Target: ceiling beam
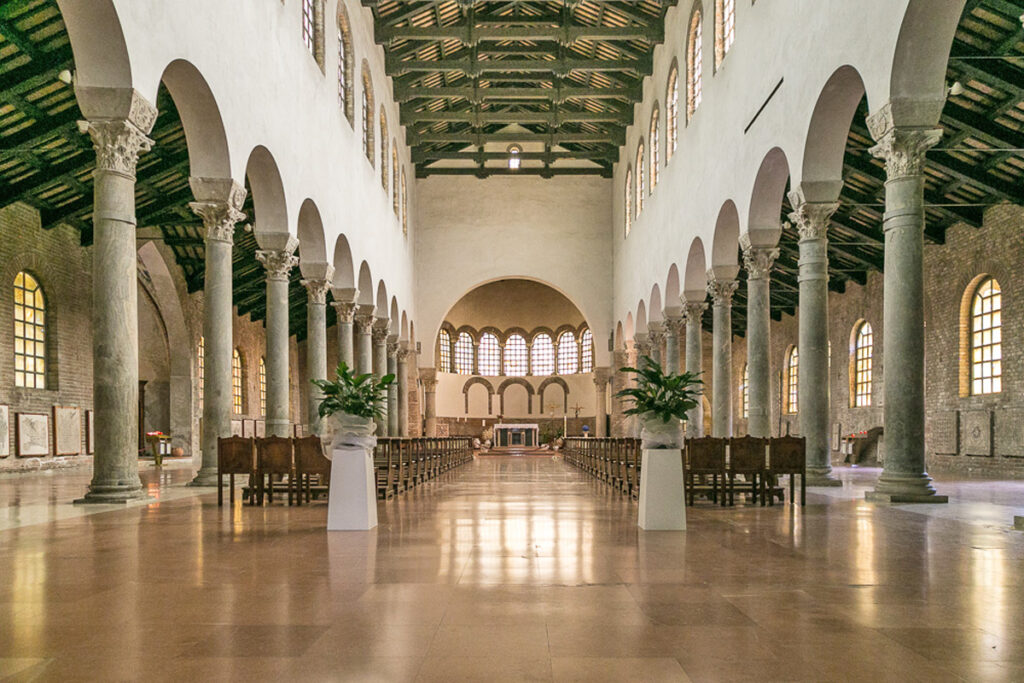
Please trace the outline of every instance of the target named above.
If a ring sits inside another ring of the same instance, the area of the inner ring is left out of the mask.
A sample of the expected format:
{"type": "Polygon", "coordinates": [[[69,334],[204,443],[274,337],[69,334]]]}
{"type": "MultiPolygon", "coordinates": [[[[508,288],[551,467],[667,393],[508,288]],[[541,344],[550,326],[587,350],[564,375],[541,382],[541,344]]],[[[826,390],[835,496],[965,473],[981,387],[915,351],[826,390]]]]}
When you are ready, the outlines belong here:
{"type": "Polygon", "coordinates": [[[458,41],[467,47],[483,41],[549,41],[568,46],[581,40],[602,41],[630,41],[637,40],[660,44],[664,39],[664,28],[660,21],[648,26],[634,25],[622,27],[594,26],[559,26],[544,22],[536,25],[492,26],[471,26],[467,25],[439,26],[392,26],[382,25],[386,17],[379,22],[373,36],[378,44],[389,44],[406,40],[429,41],[458,41]]]}
{"type": "MultiPolygon", "coordinates": [[[[490,160],[508,160],[508,152],[498,152],[427,150],[416,148],[412,151],[412,163],[432,163],[437,161],[446,160],[472,161],[478,163],[490,160]]],[[[523,152],[519,154],[519,158],[524,161],[543,161],[547,163],[565,159],[580,159],[611,163],[615,163],[618,158],[618,150],[584,150],[569,152],[552,151],[548,152],[523,152]]]]}
{"type": "Polygon", "coordinates": [[[480,103],[486,100],[504,99],[523,100],[543,100],[561,102],[571,98],[620,99],[639,101],[642,95],[642,87],[596,88],[560,86],[550,88],[536,87],[475,87],[469,86],[443,87],[416,87],[395,83],[395,98],[400,102],[406,102],[418,98],[445,99],[465,99],[474,103],[480,103]]]}
{"type": "Polygon", "coordinates": [[[460,72],[472,77],[491,72],[552,72],[563,76],[572,71],[603,72],[610,71],[629,71],[640,77],[650,75],[653,68],[652,60],[649,56],[636,60],[611,60],[567,58],[563,57],[552,59],[516,59],[482,60],[465,57],[455,59],[427,60],[400,60],[389,54],[386,58],[386,70],[389,75],[400,76],[415,72],[460,72]]]}
{"type": "Polygon", "coordinates": [[[408,105],[402,105],[400,117],[402,125],[436,122],[458,122],[469,123],[476,127],[494,124],[525,124],[536,123],[556,127],[566,123],[612,123],[620,125],[628,125],[630,117],[626,113],[611,111],[607,112],[573,111],[558,110],[546,112],[506,111],[416,111],[408,105]]]}
{"type": "Polygon", "coordinates": [[[449,133],[419,133],[408,130],[406,136],[408,145],[413,146],[424,144],[460,144],[482,146],[490,142],[501,143],[520,143],[541,142],[552,145],[571,144],[595,144],[606,143],[618,146],[624,144],[625,132],[621,130],[598,133],[575,133],[565,132],[543,133],[514,132],[478,133],[469,132],[449,133]]]}
{"type": "Polygon", "coordinates": [[[506,176],[538,176],[548,178],[556,176],[599,176],[608,178],[612,177],[612,168],[586,167],[524,167],[514,170],[504,167],[443,167],[429,166],[417,168],[417,177],[421,178],[433,175],[456,176],[474,176],[482,178],[499,175],[506,176]]]}

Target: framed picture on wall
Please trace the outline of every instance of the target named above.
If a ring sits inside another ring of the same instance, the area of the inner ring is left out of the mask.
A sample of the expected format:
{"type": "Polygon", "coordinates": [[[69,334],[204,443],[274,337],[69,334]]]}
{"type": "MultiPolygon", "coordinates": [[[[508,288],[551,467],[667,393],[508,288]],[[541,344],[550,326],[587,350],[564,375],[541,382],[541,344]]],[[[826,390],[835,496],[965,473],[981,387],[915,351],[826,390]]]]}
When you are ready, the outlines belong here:
{"type": "Polygon", "coordinates": [[[95,451],[95,435],[94,412],[93,410],[86,410],[86,454],[93,454],[95,451]]]}
{"type": "Polygon", "coordinates": [[[76,407],[53,406],[53,432],[54,454],[58,456],[71,455],[79,455],[82,451],[82,438],[81,409],[76,407]]]}
{"type": "Polygon", "coordinates": [[[0,458],[7,457],[10,455],[10,438],[11,434],[10,413],[10,408],[6,405],[0,405],[0,458]]]}
{"type": "Polygon", "coordinates": [[[18,413],[16,425],[16,457],[35,457],[46,456],[50,455],[49,442],[49,418],[48,414],[18,413]]]}
{"type": "Polygon", "coordinates": [[[255,420],[249,419],[245,419],[243,422],[243,427],[242,436],[246,438],[251,438],[255,436],[255,420]]]}

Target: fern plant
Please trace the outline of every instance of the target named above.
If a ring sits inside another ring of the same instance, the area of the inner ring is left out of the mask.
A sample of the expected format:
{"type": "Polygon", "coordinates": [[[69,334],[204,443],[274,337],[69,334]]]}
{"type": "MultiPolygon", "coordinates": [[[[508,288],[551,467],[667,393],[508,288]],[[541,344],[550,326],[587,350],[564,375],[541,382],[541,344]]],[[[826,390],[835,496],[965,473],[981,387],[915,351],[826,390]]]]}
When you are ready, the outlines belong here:
{"type": "Polygon", "coordinates": [[[378,379],[371,373],[355,375],[343,361],[336,369],[336,380],[310,380],[324,395],[318,407],[318,414],[322,418],[338,413],[344,413],[363,418],[384,418],[387,388],[396,380],[394,374],[388,374],[378,379]]]}
{"type": "Polygon", "coordinates": [[[637,386],[619,391],[615,396],[631,401],[634,406],[624,411],[625,415],[653,416],[665,423],[673,419],[685,419],[687,412],[699,405],[702,382],[697,374],[686,372],[679,374],[665,374],[661,366],[649,357],[641,358],[640,368],[624,367],[620,371],[635,373],[637,380],[637,386]]]}

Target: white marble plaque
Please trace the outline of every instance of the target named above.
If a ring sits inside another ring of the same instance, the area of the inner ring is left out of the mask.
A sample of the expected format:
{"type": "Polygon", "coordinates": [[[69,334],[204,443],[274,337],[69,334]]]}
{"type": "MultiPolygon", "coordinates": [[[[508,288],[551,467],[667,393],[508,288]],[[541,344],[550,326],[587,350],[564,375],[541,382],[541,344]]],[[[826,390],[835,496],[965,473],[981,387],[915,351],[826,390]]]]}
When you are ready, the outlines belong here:
{"type": "Polygon", "coordinates": [[[68,407],[54,406],[53,410],[54,436],[54,449],[55,455],[77,455],[81,453],[81,410],[76,407],[68,407]]]}
{"type": "Polygon", "coordinates": [[[243,420],[231,420],[230,425],[231,436],[243,436],[243,420]]]}
{"type": "Polygon", "coordinates": [[[255,426],[255,434],[257,438],[265,438],[266,434],[266,424],[264,420],[257,420],[255,426]]]}
{"type": "Polygon", "coordinates": [[[10,453],[10,407],[5,405],[0,405],[0,457],[7,457],[10,453]]]}
{"type": "Polygon", "coordinates": [[[18,457],[31,457],[46,456],[50,454],[49,445],[49,416],[45,414],[19,413],[17,417],[17,432],[16,436],[18,457]]]}
{"type": "Polygon", "coordinates": [[[991,413],[986,410],[973,410],[963,412],[964,421],[963,434],[964,451],[966,455],[985,456],[992,456],[992,426],[991,413]]]}
{"type": "Polygon", "coordinates": [[[247,419],[243,421],[243,425],[242,436],[246,438],[251,438],[255,436],[255,420],[247,419]]]}

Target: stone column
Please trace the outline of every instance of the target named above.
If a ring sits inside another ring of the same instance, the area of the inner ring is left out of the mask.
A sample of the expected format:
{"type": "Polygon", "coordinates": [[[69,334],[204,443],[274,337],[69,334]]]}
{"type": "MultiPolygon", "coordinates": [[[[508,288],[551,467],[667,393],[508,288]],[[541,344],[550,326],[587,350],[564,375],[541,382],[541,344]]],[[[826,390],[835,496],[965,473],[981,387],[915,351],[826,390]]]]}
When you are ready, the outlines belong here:
{"type": "MultiPolygon", "coordinates": [[[[387,374],[387,344],[390,322],[387,317],[374,318],[371,331],[372,349],[372,371],[377,381],[387,374]]],[[[374,419],[378,428],[376,434],[380,436],[388,436],[387,400],[382,407],[384,413],[383,417],[374,419]]]]}
{"type": "MultiPolygon", "coordinates": [[[[645,364],[641,359],[649,353],[647,334],[635,334],[632,345],[627,345],[626,349],[627,365],[639,369],[645,364]]],[[[624,417],[624,436],[635,438],[639,438],[641,430],[639,417],[634,415],[624,417]]],[[[626,388],[637,387],[636,374],[626,373],[624,384],[626,388]]],[[[624,402],[624,409],[632,408],[632,403],[628,400],[624,402]]]]}
{"type": "Polygon", "coordinates": [[[286,437],[291,436],[289,390],[290,386],[289,363],[289,308],[288,291],[290,270],[299,262],[294,253],[299,241],[289,234],[286,240],[280,240],[280,248],[258,250],[255,257],[263,264],[266,271],[267,301],[266,334],[266,426],[268,435],[286,437]]]}
{"type": "Polygon", "coordinates": [[[94,172],[92,337],[93,343],[93,395],[96,433],[93,475],[88,492],[77,503],[117,503],[146,496],[138,475],[138,336],[137,280],[138,276],[135,207],[135,174],[139,153],[150,149],[152,142],[147,136],[155,120],[157,111],[134,91],[125,91],[133,99],[126,117],[106,119],[90,118],[88,128],[96,153],[96,167],[94,172]]]}
{"type": "Polygon", "coordinates": [[[721,438],[733,436],[732,369],[732,320],[731,313],[732,297],[739,285],[736,279],[716,278],[713,272],[708,271],[708,292],[712,298],[713,322],[712,397],[712,436],[721,438]]]}
{"type": "Polygon", "coordinates": [[[748,434],[758,437],[771,437],[771,418],[770,361],[771,355],[770,332],[770,275],[772,267],[779,254],[779,248],[752,245],[748,233],[740,239],[747,275],[747,358],[749,407],[748,424],[748,434]]]}
{"type": "Polygon", "coordinates": [[[367,374],[373,372],[372,354],[373,346],[371,334],[374,317],[374,313],[376,309],[374,305],[359,305],[354,316],[354,338],[355,372],[359,374],[367,374]]]}
{"type": "Polygon", "coordinates": [[[437,437],[436,395],[437,379],[437,370],[434,368],[420,368],[420,376],[424,391],[424,414],[426,437],[437,437]]]}
{"type": "Polygon", "coordinates": [[[665,326],[663,322],[659,321],[655,321],[648,324],[648,340],[650,348],[649,354],[653,361],[660,366],[663,365],[662,345],[665,339],[665,326]]]}
{"type": "Polygon", "coordinates": [[[232,408],[231,362],[233,350],[232,252],[234,228],[245,216],[241,210],[247,193],[243,186],[230,180],[194,179],[190,181],[195,196],[200,200],[190,204],[191,209],[202,218],[204,224],[205,276],[203,303],[204,372],[201,448],[202,459],[201,466],[190,486],[217,486],[218,438],[230,436],[230,423],[232,408]]]}
{"type": "Polygon", "coordinates": [[[410,356],[414,353],[409,347],[408,342],[402,342],[399,346],[397,357],[398,406],[397,406],[399,437],[410,437],[409,420],[409,382],[408,363],[410,356]]]}
{"type": "Polygon", "coordinates": [[[798,400],[799,421],[801,434],[806,438],[808,485],[816,486],[841,485],[832,474],[829,437],[830,405],[828,323],[828,280],[827,229],[830,218],[839,206],[837,202],[810,202],[805,199],[801,188],[790,192],[790,201],[795,210],[789,215],[799,231],[799,262],[798,351],[799,355],[798,400]]]}
{"type": "MultiPolygon", "coordinates": [[[[327,378],[328,374],[326,327],[326,297],[331,285],[334,267],[328,265],[323,278],[312,278],[301,280],[302,285],[307,288],[307,331],[306,348],[307,374],[309,380],[317,379],[322,380],[327,378]]],[[[320,390],[310,381],[307,387],[308,399],[307,427],[309,434],[320,434],[319,403],[322,397],[320,390]]]]}
{"type": "Polygon", "coordinates": [[[923,194],[925,154],[941,138],[941,129],[933,126],[901,126],[894,121],[893,103],[887,103],[879,112],[868,119],[869,128],[878,145],[870,150],[874,156],[885,160],[887,169],[886,202],[883,226],[885,241],[883,324],[883,345],[885,353],[884,391],[887,398],[884,405],[885,450],[884,468],[874,491],[867,493],[867,499],[892,502],[947,502],[947,496],[937,495],[925,470],[924,352],[923,233],[925,223],[923,194]]]}
{"type": "MultiPolygon", "coordinates": [[[[683,310],[686,328],[685,367],[686,372],[699,376],[703,371],[702,322],[704,312],[708,305],[704,302],[694,302],[686,301],[683,310]]],[[[688,413],[686,438],[699,438],[704,436],[704,417],[702,400],[698,400],[697,406],[688,413]]]]}
{"type": "Polygon", "coordinates": [[[607,419],[607,392],[609,379],[612,375],[611,368],[605,367],[596,367],[594,371],[595,397],[596,404],[595,417],[594,436],[599,438],[608,436],[606,427],[607,419]]]}
{"type": "Polygon", "coordinates": [[[677,308],[673,308],[664,310],[665,320],[665,352],[663,360],[663,368],[667,374],[680,374],[680,350],[679,346],[680,336],[684,329],[684,321],[681,309],[677,308]]]}
{"type": "Polygon", "coordinates": [[[353,288],[333,288],[332,293],[334,300],[332,304],[336,311],[338,338],[338,354],[337,363],[344,363],[351,371],[356,369],[354,346],[354,329],[353,322],[357,306],[358,290],[353,288]]]}
{"type": "Polygon", "coordinates": [[[611,384],[612,396],[611,407],[612,411],[610,436],[619,437],[625,436],[625,418],[623,414],[624,409],[623,400],[617,397],[618,392],[627,387],[628,377],[621,370],[627,363],[627,356],[624,348],[618,348],[613,351],[613,365],[611,377],[611,384]]]}
{"type": "Polygon", "coordinates": [[[392,375],[397,379],[390,384],[387,393],[387,436],[395,437],[399,436],[398,390],[397,380],[398,370],[398,341],[396,335],[390,335],[387,342],[387,373],[392,375]]]}
{"type": "Polygon", "coordinates": [[[644,364],[643,358],[651,356],[651,345],[649,333],[641,333],[639,332],[634,335],[632,354],[632,362],[629,364],[633,367],[639,368],[644,364]]]}

